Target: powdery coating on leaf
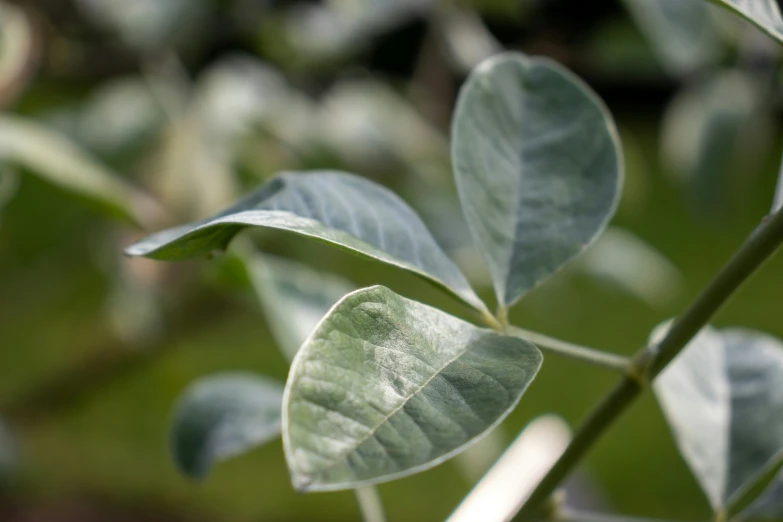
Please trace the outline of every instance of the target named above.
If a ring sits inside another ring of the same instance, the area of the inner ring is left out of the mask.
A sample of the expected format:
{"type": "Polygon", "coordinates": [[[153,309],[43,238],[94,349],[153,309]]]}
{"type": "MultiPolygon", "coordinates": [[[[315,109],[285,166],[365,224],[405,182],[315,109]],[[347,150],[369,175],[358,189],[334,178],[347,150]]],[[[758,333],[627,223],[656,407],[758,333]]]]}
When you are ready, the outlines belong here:
{"type": "Polygon", "coordinates": [[[507,53],[486,60],[471,75],[461,91],[453,124],[452,155],[460,198],[473,237],[488,262],[498,300],[504,306],[513,304],[526,292],[548,277],[585,248],[605,227],[615,210],[622,176],[622,159],[615,127],[610,116],[596,95],[574,75],[550,60],[507,53]]]}
{"type": "Polygon", "coordinates": [[[759,333],[740,330],[717,331],[706,327],[655,381],[654,388],[680,449],[715,510],[731,507],[762,475],[779,461],[783,447],[783,346],[778,340],[759,333]]]}
{"type": "Polygon", "coordinates": [[[448,290],[468,304],[481,311],[486,309],[454,262],[445,254],[415,212],[395,194],[383,187],[360,177],[335,171],[317,171],[308,173],[285,173],[271,181],[236,204],[215,216],[199,222],[167,230],[149,237],[125,250],[128,255],[170,260],[179,260],[208,254],[225,248],[237,233],[248,226],[264,227],[285,230],[312,237],[352,252],[391,264],[410,271],[448,290]]]}
{"type": "Polygon", "coordinates": [[[430,468],[455,455],[499,423],[513,409],[539,369],[543,358],[537,348],[523,340],[503,336],[471,325],[438,310],[404,298],[381,286],[356,291],[339,302],[316,328],[295,359],[288,380],[283,410],[284,448],[295,488],[310,491],[344,489],[391,480],[430,468]]]}
{"type": "Polygon", "coordinates": [[[211,376],[200,380],[189,387],[180,399],[173,418],[171,430],[171,444],[175,462],[183,472],[195,478],[202,478],[213,464],[248,451],[265,443],[279,435],[283,387],[276,382],[250,374],[234,373],[211,376]]]}

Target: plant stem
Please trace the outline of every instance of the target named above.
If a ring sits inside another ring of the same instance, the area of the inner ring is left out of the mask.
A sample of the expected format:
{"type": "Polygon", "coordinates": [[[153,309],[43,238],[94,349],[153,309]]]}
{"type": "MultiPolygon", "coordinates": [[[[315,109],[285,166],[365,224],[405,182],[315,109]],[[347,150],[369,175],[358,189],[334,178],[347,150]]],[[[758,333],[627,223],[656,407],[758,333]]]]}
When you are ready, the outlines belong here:
{"type": "Polygon", "coordinates": [[[746,242],[724,266],[707,287],[673,325],[662,341],[657,346],[642,349],[634,360],[634,371],[625,376],[598,406],[576,433],[570,445],[544,478],[519,512],[515,520],[531,521],[539,509],[563,480],[581,461],[593,445],[636,399],[644,389],[645,380],[653,378],[661,372],[738,289],[778,248],[783,240],[783,213],[779,212],[767,218],[750,236],[746,242]],[[650,360],[650,355],[655,355],[654,359],[650,360]]]}
{"type": "Polygon", "coordinates": [[[354,489],[362,516],[363,522],[385,522],[385,516],[381,500],[376,488],[371,486],[354,489]]]}
{"type": "Polygon", "coordinates": [[[526,340],[547,351],[596,366],[613,369],[625,373],[632,361],[628,358],[603,351],[579,345],[547,336],[543,334],[522,329],[511,325],[508,330],[509,334],[526,340]]]}
{"type": "Polygon", "coordinates": [[[662,520],[656,519],[632,517],[620,516],[582,512],[574,510],[565,509],[560,512],[557,518],[557,522],[668,522],[662,520]]]}

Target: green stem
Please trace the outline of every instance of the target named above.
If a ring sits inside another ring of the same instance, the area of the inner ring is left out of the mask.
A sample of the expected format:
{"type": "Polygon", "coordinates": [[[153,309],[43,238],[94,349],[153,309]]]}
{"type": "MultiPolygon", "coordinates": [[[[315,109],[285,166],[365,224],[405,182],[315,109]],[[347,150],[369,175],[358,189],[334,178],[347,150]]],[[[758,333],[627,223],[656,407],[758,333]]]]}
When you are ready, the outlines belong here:
{"type": "Polygon", "coordinates": [[[724,266],[707,287],[673,325],[664,338],[656,347],[642,349],[635,359],[633,371],[629,372],[614,388],[587,419],[576,433],[570,445],[544,478],[519,512],[515,520],[532,520],[540,508],[560,484],[581,461],[594,444],[619,418],[643,391],[645,385],[641,375],[651,380],[664,369],[722,306],[726,303],[737,290],[778,248],[783,240],[783,213],[777,213],[764,221],[750,236],[744,245],[724,266]],[[651,361],[650,355],[656,355],[651,361]]]}
{"type": "Polygon", "coordinates": [[[667,522],[667,521],[656,519],[621,516],[581,512],[579,511],[564,509],[558,516],[556,520],[559,522],[667,522]]]}
{"type": "Polygon", "coordinates": [[[376,488],[371,486],[354,489],[356,495],[358,504],[362,515],[363,522],[385,522],[385,516],[381,500],[376,488]]]}
{"type": "Polygon", "coordinates": [[[508,330],[509,334],[526,340],[538,346],[543,350],[576,360],[597,366],[616,370],[620,372],[625,373],[632,361],[628,358],[603,351],[579,345],[547,336],[543,334],[522,329],[511,325],[508,330]]]}

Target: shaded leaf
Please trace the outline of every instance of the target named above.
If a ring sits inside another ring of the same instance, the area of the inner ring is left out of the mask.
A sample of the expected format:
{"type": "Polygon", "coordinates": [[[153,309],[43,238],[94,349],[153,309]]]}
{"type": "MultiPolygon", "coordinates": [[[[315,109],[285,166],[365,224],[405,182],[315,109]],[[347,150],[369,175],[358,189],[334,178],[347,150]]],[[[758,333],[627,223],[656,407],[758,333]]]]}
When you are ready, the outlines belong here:
{"type": "Polygon", "coordinates": [[[297,262],[258,254],[244,254],[244,263],[251,282],[260,301],[269,326],[277,343],[286,357],[292,359],[317,324],[340,299],[356,288],[350,282],[338,276],[317,271],[297,262]]]}
{"type": "Polygon", "coordinates": [[[183,472],[195,478],[203,478],[213,464],[248,451],[263,444],[276,437],[280,432],[280,412],[283,388],[278,383],[252,374],[234,373],[215,375],[201,379],[190,386],[181,397],[175,411],[171,429],[171,445],[175,462],[183,472]]]}
{"type": "Polygon", "coordinates": [[[489,59],[476,68],[461,90],[454,119],[452,153],[459,194],[474,239],[488,262],[499,304],[510,305],[580,252],[603,230],[615,210],[621,178],[621,162],[616,129],[610,116],[597,96],[580,80],[559,65],[547,59],[507,53],[489,59]]]}
{"type": "Polygon", "coordinates": [[[727,9],[735,13],[755,25],[779,43],[783,44],[783,18],[776,0],[708,0],[711,2],[727,9]]]}
{"type": "Polygon", "coordinates": [[[713,64],[717,60],[720,42],[719,34],[712,17],[711,7],[703,0],[624,0],[627,8],[647,38],[665,66],[674,74],[686,74],[713,64]]]}
{"type": "Polygon", "coordinates": [[[542,356],[536,347],[524,341],[473,326],[436,309],[405,299],[385,288],[375,286],[349,294],[332,309],[307,340],[293,362],[286,389],[283,411],[284,448],[295,488],[307,491],[344,489],[395,479],[428,469],[457,454],[497,425],[514,408],[541,366],[542,356]]]}
{"type": "Polygon", "coordinates": [[[124,218],[139,224],[147,223],[160,215],[157,208],[149,198],[126,182],[116,173],[95,162],[63,136],[49,131],[44,126],[22,118],[3,114],[0,118],[0,161],[13,166],[19,166],[62,188],[99,206],[113,216],[124,218]]]}
{"type": "Polygon", "coordinates": [[[125,250],[128,255],[167,260],[182,260],[224,249],[239,231],[250,226],[286,230],[317,239],[354,253],[384,262],[412,272],[444,288],[479,310],[486,309],[458,268],[441,249],[420,219],[400,198],[386,188],[354,175],[333,171],[318,171],[307,173],[284,173],[219,214],[199,222],[166,230],[145,239],[125,250]]]}
{"type": "Polygon", "coordinates": [[[713,508],[717,510],[729,508],[768,470],[777,463],[783,450],[783,343],[764,334],[741,330],[716,330],[706,327],[655,381],[654,389],[673,432],[679,448],[706,494],[713,508]]]}
{"type": "Polygon", "coordinates": [[[667,109],[663,120],[661,144],[663,159],[689,190],[699,209],[715,217],[724,214],[726,204],[736,198],[736,191],[748,183],[748,176],[760,166],[759,160],[765,156],[765,145],[769,144],[770,125],[760,107],[759,100],[764,100],[764,88],[750,76],[740,71],[729,70],[703,78],[686,87],[673,100],[667,109]],[[732,180],[733,173],[741,174],[741,180],[732,180]]]}

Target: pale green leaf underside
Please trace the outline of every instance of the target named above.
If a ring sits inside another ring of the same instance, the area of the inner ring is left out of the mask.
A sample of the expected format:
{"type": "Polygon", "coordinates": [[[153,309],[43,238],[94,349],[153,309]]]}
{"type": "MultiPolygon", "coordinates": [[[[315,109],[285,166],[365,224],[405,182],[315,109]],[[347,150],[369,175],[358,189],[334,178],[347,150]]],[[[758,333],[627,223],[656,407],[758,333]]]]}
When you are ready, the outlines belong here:
{"type": "Polygon", "coordinates": [[[720,47],[720,40],[711,12],[712,7],[703,0],[623,0],[629,11],[659,56],[664,66],[674,74],[686,74],[712,64],[716,61],[720,47]]]}
{"type": "Polygon", "coordinates": [[[769,468],[777,463],[783,449],[783,343],[763,334],[741,330],[716,330],[706,327],[686,349],[655,381],[654,388],[681,452],[701,485],[714,509],[730,508],[769,468]]]}
{"type": "Polygon", "coordinates": [[[372,258],[412,272],[444,288],[481,312],[486,308],[455,264],[442,250],[415,212],[397,196],[386,188],[354,175],[333,171],[317,171],[308,173],[286,173],[277,177],[236,204],[215,216],[199,222],[167,230],[151,236],[127,249],[127,255],[167,260],[179,260],[207,254],[224,248],[239,231],[248,227],[262,227],[289,231],[314,238],[360,255],[372,258]]]}
{"type": "Polygon", "coordinates": [[[240,373],[229,373],[203,378],[189,387],[180,399],[173,418],[171,430],[171,447],[176,464],[184,473],[195,478],[202,478],[215,463],[248,451],[265,443],[279,435],[281,425],[280,421],[283,387],[276,382],[250,374],[240,373]]]}
{"type": "Polygon", "coordinates": [[[490,58],[476,68],[461,90],[454,119],[452,153],[460,199],[474,239],[488,262],[498,300],[504,306],[512,304],[526,292],[548,277],[585,248],[605,227],[615,210],[622,174],[620,151],[614,123],[599,99],[584,83],[562,67],[547,59],[507,53],[490,58]]]}
{"type": "Polygon", "coordinates": [[[317,271],[297,262],[259,254],[248,254],[243,256],[247,272],[276,341],[285,356],[292,359],[317,324],[340,299],[356,288],[350,282],[338,276],[317,271]]]}
{"type": "Polygon", "coordinates": [[[776,0],[707,0],[733,12],[755,25],[779,43],[783,44],[783,19],[776,0]]]}
{"type": "Polygon", "coordinates": [[[3,115],[0,118],[0,162],[23,168],[68,192],[83,198],[96,204],[111,214],[142,224],[146,222],[150,212],[156,212],[153,203],[142,193],[123,180],[120,176],[95,162],[82,151],[64,137],[50,131],[44,126],[17,116],[3,115]]]}
{"type": "Polygon", "coordinates": [[[473,326],[443,312],[402,297],[385,288],[375,286],[349,294],[330,311],[303,346],[292,364],[283,405],[284,447],[295,488],[308,491],[344,489],[396,479],[434,466],[455,455],[499,423],[515,406],[540,368],[543,357],[536,347],[520,339],[504,336],[473,326]]]}

